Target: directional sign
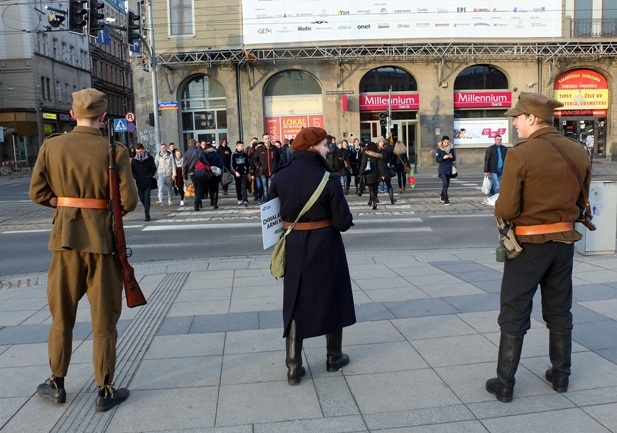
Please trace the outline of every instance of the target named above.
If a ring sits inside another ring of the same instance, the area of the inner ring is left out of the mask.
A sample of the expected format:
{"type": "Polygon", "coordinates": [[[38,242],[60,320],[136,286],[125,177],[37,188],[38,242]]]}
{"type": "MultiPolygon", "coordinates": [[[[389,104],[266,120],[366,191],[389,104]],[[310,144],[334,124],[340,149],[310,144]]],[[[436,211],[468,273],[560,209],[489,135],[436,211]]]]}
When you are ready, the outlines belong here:
{"type": "Polygon", "coordinates": [[[135,122],[135,113],[133,112],[127,112],[125,115],[126,120],[129,122],[135,122]]]}
{"type": "Polygon", "coordinates": [[[127,124],[125,119],[120,118],[118,119],[114,119],[114,131],[117,132],[127,132],[127,124]]]}

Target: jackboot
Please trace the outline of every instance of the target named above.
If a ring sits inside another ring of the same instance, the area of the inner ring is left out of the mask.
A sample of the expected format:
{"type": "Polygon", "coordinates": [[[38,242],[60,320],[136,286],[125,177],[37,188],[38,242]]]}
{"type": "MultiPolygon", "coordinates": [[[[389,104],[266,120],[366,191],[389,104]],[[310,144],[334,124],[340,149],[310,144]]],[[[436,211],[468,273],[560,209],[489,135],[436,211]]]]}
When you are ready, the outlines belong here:
{"type": "Polygon", "coordinates": [[[392,206],[393,205],[395,204],[397,200],[395,199],[394,198],[393,188],[389,187],[391,188],[388,188],[388,192],[392,206]]]}
{"type": "Polygon", "coordinates": [[[500,340],[497,370],[497,378],[489,379],[485,386],[487,391],[495,395],[498,401],[506,403],[511,402],[513,397],[513,391],[515,383],[515,376],[519,363],[522,350],[523,340],[523,336],[517,336],[502,332],[500,340]]]}
{"type": "Polygon", "coordinates": [[[305,369],[302,365],[302,350],[303,342],[297,335],[295,319],[292,319],[290,323],[286,339],[286,365],[288,369],[287,376],[289,385],[298,385],[301,381],[301,377],[305,376],[305,369]]]}
{"type": "Polygon", "coordinates": [[[559,393],[567,392],[569,381],[571,362],[571,352],[572,346],[571,331],[561,332],[550,331],[549,336],[549,356],[551,361],[552,367],[547,370],[544,377],[552,384],[553,389],[559,393]]]}
{"type": "Polygon", "coordinates": [[[342,329],[326,334],[327,350],[327,359],[326,364],[328,372],[337,372],[343,367],[349,364],[350,360],[348,355],[342,352],[342,341],[343,329],[342,329]]]}

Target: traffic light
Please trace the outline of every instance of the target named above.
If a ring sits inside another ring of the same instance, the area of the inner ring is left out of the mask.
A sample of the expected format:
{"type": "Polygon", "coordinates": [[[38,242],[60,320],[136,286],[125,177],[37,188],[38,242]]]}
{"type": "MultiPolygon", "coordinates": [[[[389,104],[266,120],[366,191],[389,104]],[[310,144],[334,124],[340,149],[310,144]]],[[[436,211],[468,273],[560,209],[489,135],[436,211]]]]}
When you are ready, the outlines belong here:
{"type": "Polygon", "coordinates": [[[136,41],[140,39],[141,21],[141,17],[137,14],[129,10],[128,14],[127,31],[127,40],[129,45],[134,45],[136,41]]]}
{"type": "Polygon", "coordinates": [[[88,28],[90,36],[98,37],[98,32],[105,26],[103,21],[105,16],[101,11],[105,5],[103,2],[99,2],[94,0],[90,0],[89,17],[89,24],[88,28]]]}
{"type": "Polygon", "coordinates": [[[388,121],[388,112],[383,112],[379,114],[380,120],[380,125],[385,126],[387,125],[388,121]]]}
{"type": "Polygon", "coordinates": [[[51,27],[56,28],[60,27],[65,20],[66,16],[62,14],[56,13],[52,13],[48,15],[48,20],[51,27]]]}
{"type": "Polygon", "coordinates": [[[83,28],[87,23],[87,19],[88,9],[84,6],[89,0],[71,0],[69,4],[69,31],[75,32],[83,34],[83,28]]]}

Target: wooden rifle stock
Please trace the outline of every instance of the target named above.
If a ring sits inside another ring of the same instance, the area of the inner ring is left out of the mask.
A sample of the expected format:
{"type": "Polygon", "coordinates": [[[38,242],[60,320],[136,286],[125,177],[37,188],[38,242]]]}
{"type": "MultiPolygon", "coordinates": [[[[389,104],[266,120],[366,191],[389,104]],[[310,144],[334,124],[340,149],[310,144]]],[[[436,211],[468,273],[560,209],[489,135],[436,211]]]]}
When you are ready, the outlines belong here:
{"type": "Polygon", "coordinates": [[[116,145],[113,136],[113,128],[109,119],[110,126],[109,129],[109,141],[110,145],[109,160],[109,177],[110,199],[110,211],[112,215],[112,225],[114,233],[115,245],[115,249],[114,254],[118,260],[121,266],[127,306],[131,308],[147,304],[147,302],[144,295],[134,275],[134,268],[129,264],[128,259],[132,254],[131,250],[127,248],[123,224],[118,174],[118,169],[116,163],[116,145]]]}

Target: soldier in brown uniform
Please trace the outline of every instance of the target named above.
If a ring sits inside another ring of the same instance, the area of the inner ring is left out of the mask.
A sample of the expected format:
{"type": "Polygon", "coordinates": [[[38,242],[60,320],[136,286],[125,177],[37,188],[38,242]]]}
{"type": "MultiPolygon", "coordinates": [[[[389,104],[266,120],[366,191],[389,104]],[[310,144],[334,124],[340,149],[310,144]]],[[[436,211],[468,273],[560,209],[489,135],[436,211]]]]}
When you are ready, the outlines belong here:
{"type": "MultiPolygon", "coordinates": [[[[111,215],[107,208],[109,197],[109,178],[108,174],[109,142],[102,135],[100,127],[106,115],[107,95],[94,89],[84,89],[74,93],[71,115],[77,122],[77,126],[69,134],[60,134],[47,138],[41,146],[33,172],[30,187],[30,198],[37,204],[56,208],[48,247],[53,253],[48,275],[48,302],[52,320],[48,343],[48,349],[51,377],[37,388],[38,394],[59,403],[67,401],[64,383],[72,354],[72,334],[79,301],[85,293],[90,303],[93,332],[94,371],[99,391],[95,404],[97,411],[104,412],[128,398],[129,390],[112,388],[116,361],[117,323],[120,317],[123,285],[119,264],[112,254],[114,247],[111,215]]],[[[135,209],[138,199],[126,147],[117,144],[117,161],[122,209],[125,214],[135,209]]]]}
{"type": "Polygon", "coordinates": [[[522,351],[523,337],[529,328],[534,296],[539,284],[542,297],[542,314],[549,331],[549,355],[552,366],[544,375],[558,393],[567,391],[571,367],[572,297],[572,275],[574,243],[582,237],[574,228],[574,222],[585,207],[585,199],[578,179],[579,175],[587,195],[591,177],[591,169],[585,150],[578,142],[559,135],[553,125],[554,108],[564,106],[558,101],[540,94],[522,92],[516,105],[504,114],[511,117],[521,139],[508,153],[504,165],[500,194],[495,206],[495,216],[514,224],[516,236],[523,249],[518,257],[505,261],[501,292],[501,306],[498,320],[501,331],[496,378],[486,381],[486,389],[502,402],[511,402],[516,372],[522,351]],[[564,151],[575,166],[578,176],[564,157],[553,145],[564,151]]]}

